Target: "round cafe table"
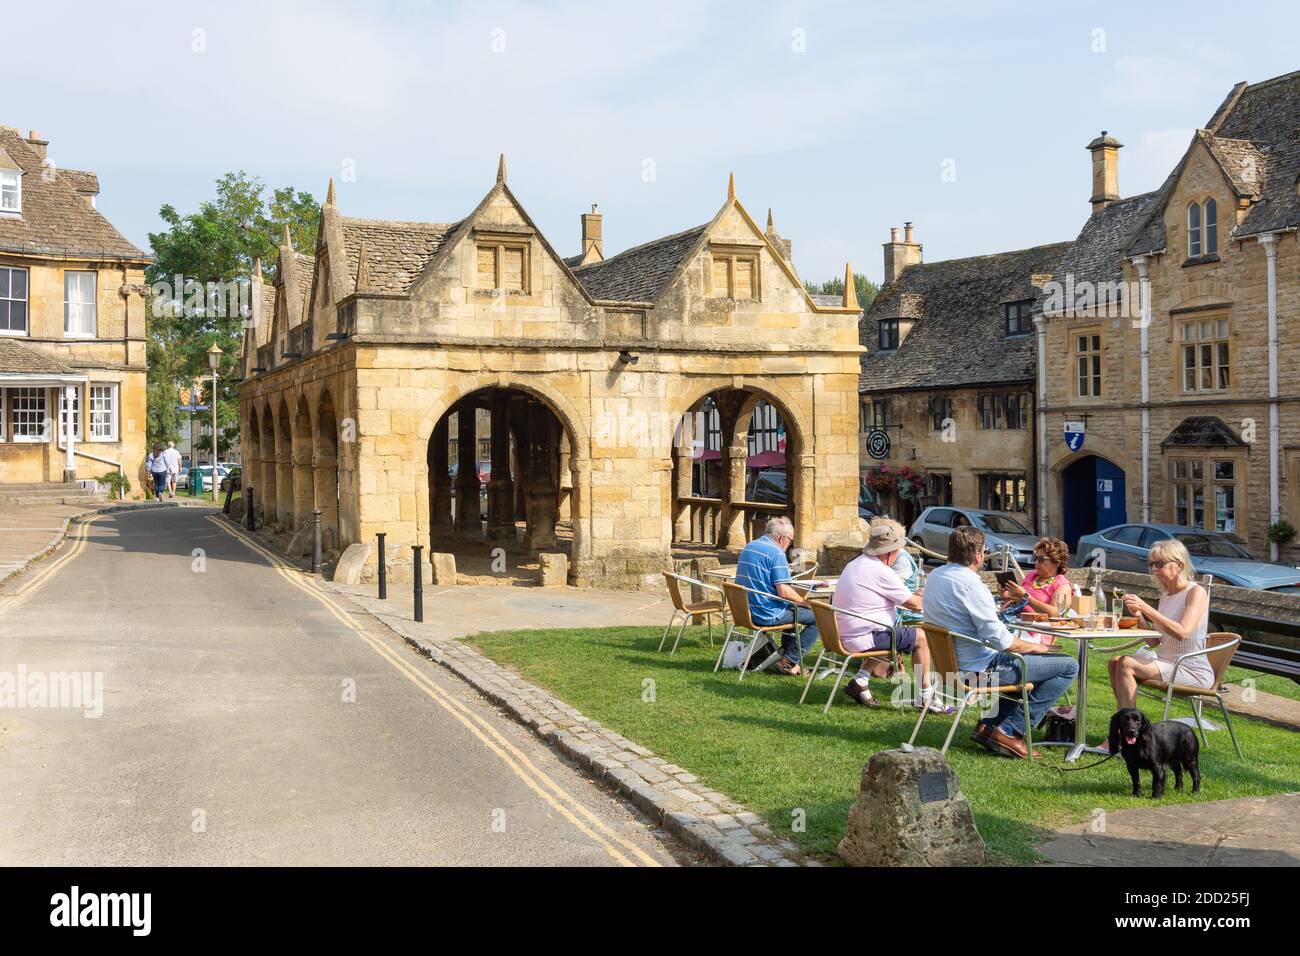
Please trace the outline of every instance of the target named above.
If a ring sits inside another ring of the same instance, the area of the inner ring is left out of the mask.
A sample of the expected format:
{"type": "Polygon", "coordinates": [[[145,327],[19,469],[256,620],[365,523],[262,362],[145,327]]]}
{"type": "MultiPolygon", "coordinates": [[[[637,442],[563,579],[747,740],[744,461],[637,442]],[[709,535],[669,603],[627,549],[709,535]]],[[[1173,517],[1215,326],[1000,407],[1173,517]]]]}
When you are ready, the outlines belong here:
{"type": "Polygon", "coordinates": [[[1071,747],[1066,757],[1066,762],[1076,762],[1083,752],[1108,753],[1098,748],[1090,747],[1087,742],[1088,670],[1089,649],[1093,643],[1111,646],[1162,636],[1157,630],[1135,628],[1066,628],[1054,627],[1051,622],[1014,622],[1008,626],[1013,630],[1051,634],[1058,638],[1075,639],[1078,643],[1078,660],[1079,666],[1076,713],[1076,729],[1074,743],[1051,741],[1035,741],[1036,746],[1062,745],[1071,747]]]}

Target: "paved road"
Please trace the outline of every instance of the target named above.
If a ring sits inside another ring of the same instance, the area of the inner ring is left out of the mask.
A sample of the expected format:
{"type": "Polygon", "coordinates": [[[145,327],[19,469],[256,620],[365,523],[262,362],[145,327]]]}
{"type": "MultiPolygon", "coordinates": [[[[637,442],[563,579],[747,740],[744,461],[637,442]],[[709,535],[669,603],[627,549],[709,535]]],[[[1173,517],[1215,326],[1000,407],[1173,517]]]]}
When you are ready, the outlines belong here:
{"type": "Polygon", "coordinates": [[[84,548],[39,587],[14,604],[0,591],[0,678],[57,672],[103,672],[102,717],[89,718],[76,708],[0,707],[0,864],[321,864],[616,865],[688,862],[664,835],[562,763],[523,729],[501,717],[446,671],[416,656],[378,624],[360,614],[364,636],[195,509],[164,508],[102,517],[88,527],[84,548]],[[206,569],[196,570],[195,548],[203,549],[206,569]]]}

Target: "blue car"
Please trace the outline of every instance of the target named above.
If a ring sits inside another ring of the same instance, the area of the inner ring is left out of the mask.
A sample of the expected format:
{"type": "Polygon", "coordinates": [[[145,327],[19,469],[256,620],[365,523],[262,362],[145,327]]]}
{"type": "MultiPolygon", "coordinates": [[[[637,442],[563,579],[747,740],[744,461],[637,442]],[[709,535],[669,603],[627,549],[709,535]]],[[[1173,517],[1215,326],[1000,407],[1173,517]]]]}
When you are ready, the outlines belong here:
{"type": "Polygon", "coordinates": [[[1176,538],[1186,546],[1192,558],[1197,574],[1213,574],[1215,582],[1232,586],[1284,593],[1300,593],[1300,570],[1292,566],[1256,560],[1251,554],[1222,534],[1178,525],[1141,523],[1118,525],[1081,537],[1077,546],[1076,566],[1089,567],[1103,563],[1107,569],[1147,573],[1149,549],[1160,540],[1176,538]]]}

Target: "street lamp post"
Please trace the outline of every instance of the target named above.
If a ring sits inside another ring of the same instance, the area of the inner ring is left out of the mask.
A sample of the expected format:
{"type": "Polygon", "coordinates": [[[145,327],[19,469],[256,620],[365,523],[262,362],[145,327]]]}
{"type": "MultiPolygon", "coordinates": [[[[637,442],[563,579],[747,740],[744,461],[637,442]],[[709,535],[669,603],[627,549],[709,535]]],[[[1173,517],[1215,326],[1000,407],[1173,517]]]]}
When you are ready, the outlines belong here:
{"type": "Polygon", "coordinates": [[[212,393],[211,397],[212,413],[212,456],[211,465],[212,487],[212,499],[215,504],[218,500],[219,487],[217,468],[217,450],[218,446],[217,429],[217,392],[218,370],[223,350],[214,342],[207,352],[208,359],[212,375],[212,393]]]}

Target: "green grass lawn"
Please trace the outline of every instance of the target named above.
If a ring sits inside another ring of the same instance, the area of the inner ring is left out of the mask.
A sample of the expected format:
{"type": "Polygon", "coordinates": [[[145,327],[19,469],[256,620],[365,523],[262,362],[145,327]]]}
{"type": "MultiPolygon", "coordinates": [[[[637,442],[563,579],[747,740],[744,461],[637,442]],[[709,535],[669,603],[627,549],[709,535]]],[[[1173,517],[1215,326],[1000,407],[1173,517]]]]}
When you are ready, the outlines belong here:
{"type": "MultiPolygon", "coordinates": [[[[861,708],[842,694],[824,719],[820,712],[833,678],[817,682],[803,707],[797,703],[804,681],[767,673],[751,674],[738,684],[736,671],[711,672],[716,655],[699,628],[688,629],[677,655],[658,654],[659,627],[504,632],[475,635],[469,642],[608,727],[649,748],[762,815],[778,834],[790,835],[812,854],[831,855],[841,838],[863,765],[874,751],[896,747],[909,736],[917,713],[913,709],[861,708]],[[806,816],[806,831],[791,832],[800,809],[806,816]]],[[[1061,773],[1065,748],[1047,748],[1041,761],[1015,761],[991,755],[968,739],[976,717],[968,712],[947,756],[973,806],[978,828],[994,854],[1017,863],[1031,863],[1047,828],[1087,818],[1094,808],[1112,810],[1152,805],[1149,799],[1132,798],[1126,767],[1119,758],[1089,771],[1061,773]]],[[[1300,787],[1300,734],[1239,716],[1234,720],[1248,760],[1237,760],[1226,730],[1210,733],[1210,747],[1202,752],[1203,787],[1199,796],[1168,789],[1163,803],[1172,804],[1292,791],[1300,787]]],[[[1091,665],[1089,732],[1093,741],[1103,737],[1114,705],[1103,662],[1094,658],[1091,665]]],[[[951,718],[931,714],[917,743],[939,747],[951,718]]],[[[874,681],[874,696],[886,701],[892,689],[887,681],[874,681]]],[[[1160,716],[1157,702],[1140,704],[1154,719],[1160,716]]],[[[1191,714],[1175,703],[1174,717],[1191,714]]],[[[1143,786],[1148,793],[1150,776],[1144,773],[1143,786]]]]}

